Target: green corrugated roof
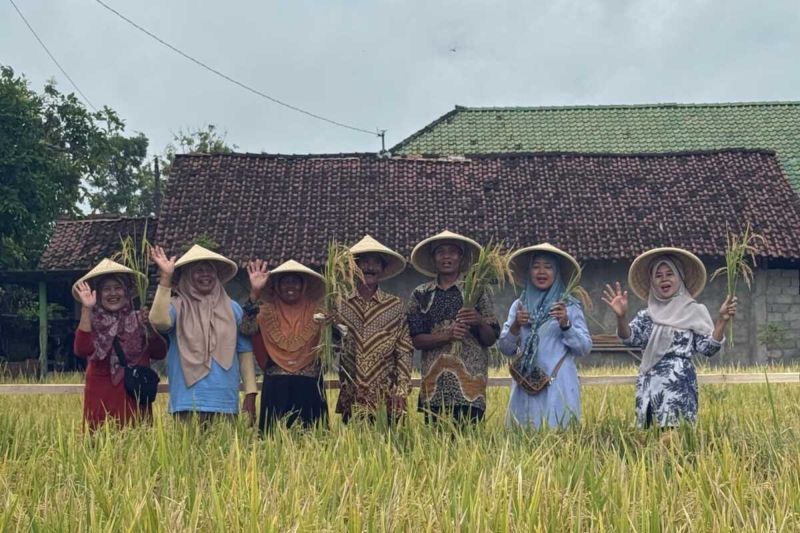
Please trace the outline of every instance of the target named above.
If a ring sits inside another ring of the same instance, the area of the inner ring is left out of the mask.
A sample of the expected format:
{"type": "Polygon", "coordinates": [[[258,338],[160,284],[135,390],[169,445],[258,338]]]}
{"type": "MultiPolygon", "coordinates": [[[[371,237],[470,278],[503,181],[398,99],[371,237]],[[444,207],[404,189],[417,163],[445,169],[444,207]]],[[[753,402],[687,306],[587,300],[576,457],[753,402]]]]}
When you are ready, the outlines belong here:
{"type": "Polygon", "coordinates": [[[673,152],[727,148],[763,148],[775,151],[790,181],[796,190],[800,191],[800,102],[755,102],[751,103],[623,105],[617,106],[474,108],[460,106],[396,145],[390,152],[397,155],[425,154],[456,155],[475,153],[532,152],[640,153],[645,152],[673,152]]]}

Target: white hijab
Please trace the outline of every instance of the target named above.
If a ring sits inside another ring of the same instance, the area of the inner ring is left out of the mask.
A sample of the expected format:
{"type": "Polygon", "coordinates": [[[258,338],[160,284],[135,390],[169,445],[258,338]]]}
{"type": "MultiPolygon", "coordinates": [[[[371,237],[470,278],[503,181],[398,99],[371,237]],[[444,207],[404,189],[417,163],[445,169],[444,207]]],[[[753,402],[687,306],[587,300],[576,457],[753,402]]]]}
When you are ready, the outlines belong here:
{"type": "Polygon", "coordinates": [[[663,256],[654,261],[650,274],[650,289],[648,299],[648,311],[654,323],[653,329],[643,355],[640,372],[645,373],[656,365],[671,348],[675,331],[690,330],[701,335],[709,335],[713,332],[714,324],[706,306],[697,302],[687,293],[682,270],[677,267],[677,263],[667,256],[663,256]],[[655,273],[661,264],[666,264],[677,274],[679,281],[679,288],[670,298],[660,298],[655,287],[655,273]]]}

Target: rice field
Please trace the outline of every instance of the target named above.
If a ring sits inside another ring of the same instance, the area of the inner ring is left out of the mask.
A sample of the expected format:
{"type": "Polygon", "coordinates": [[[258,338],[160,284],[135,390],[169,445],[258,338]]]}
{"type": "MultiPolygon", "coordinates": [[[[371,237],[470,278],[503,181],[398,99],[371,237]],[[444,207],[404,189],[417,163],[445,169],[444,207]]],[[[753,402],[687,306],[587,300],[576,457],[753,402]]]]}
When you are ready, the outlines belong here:
{"type": "MultiPolygon", "coordinates": [[[[375,427],[361,423],[342,426],[334,415],[329,430],[283,431],[262,439],[243,423],[217,422],[206,428],[173,422],[165,412],[166,397],[159,398],[154,424],[121,430],[109,426],[92,436],[81,431],[81,396],[0,396],[0,531],[653,531],[799,531],[800,524],[800,385],[702,385],[699,426],[664,433],[639,430],[633,426],[633,386],[585,387],[583,393],[583,423],[567,431],[511,432],[503,426],[508,389],[490,389],[488,418],[482,426],[464,432],[426,427],[414,412],[405,426],[391,431],[380,420],[375,427]]],[[[333,412],[335,392],[328,399],[333,412]]]]}

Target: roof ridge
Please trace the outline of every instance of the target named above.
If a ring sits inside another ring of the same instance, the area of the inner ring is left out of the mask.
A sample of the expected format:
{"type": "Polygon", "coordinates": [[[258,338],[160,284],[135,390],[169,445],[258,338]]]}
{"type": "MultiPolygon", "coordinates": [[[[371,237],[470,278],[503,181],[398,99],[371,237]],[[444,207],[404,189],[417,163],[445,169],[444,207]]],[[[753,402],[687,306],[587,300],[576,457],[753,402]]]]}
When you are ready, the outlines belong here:
{"type": "Polygon", "coordinates": [[[599,110],[665,108],[720,108],[755,107],[800,106],[800,101],[740,101],[738,102],[722,102],[680,103],[672,102],[637,104],[595,104],[552,106],[500,106],[496,107],[490,106],[484,107],[480,106],[476,107],[456,105],[454,111],[461,112],[467,111],[472,112],[513,111],[558,111],[581,110],[599,110]]]}

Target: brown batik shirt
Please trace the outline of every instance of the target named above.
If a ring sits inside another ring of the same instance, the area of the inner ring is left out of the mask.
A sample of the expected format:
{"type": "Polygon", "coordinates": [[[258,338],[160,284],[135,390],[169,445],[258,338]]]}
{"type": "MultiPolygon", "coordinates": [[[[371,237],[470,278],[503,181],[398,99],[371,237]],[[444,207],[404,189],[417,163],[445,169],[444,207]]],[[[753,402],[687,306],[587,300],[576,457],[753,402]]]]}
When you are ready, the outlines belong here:
{"type": "Polygon", "coordinates": [[[409,335],[403,303],[399,298],[384,292],[379,288],[371,298],[365,301],[357,292],[341,304],[338,310],[338,319],[348,329],[340,348],[340,378],[341,388],[335,412],[350,415],[354,410],[362,409],[367,413],[374,413],[380,404],[403,406],[410,389],[410,377],[413,349],[409,335]]]}
{"type": "MultiPolygon", "coordinates": [[[[418,407],[421,411],[462,406],[485,410],[486,406],[485,396],[488,379],[489,349],[478,341],[478,327],[472,327],[464,337],[460,353],[453,353],[453,343],[448,343],[438,348],[421,351],[421,365],[422,379],[418,407]]],[[[407,319],[411,336],[436,333],[449,329],[454,323],[457,313],[463,307],[462,280],[444,291],[435,280],[416,287],[412,295],[407,310],[407,319]]],[[[500,332],[500,326],[495,315],[491,296],[486,291],[477,301],[476,309],[495,333],[496,338],[500,332]]]]}

